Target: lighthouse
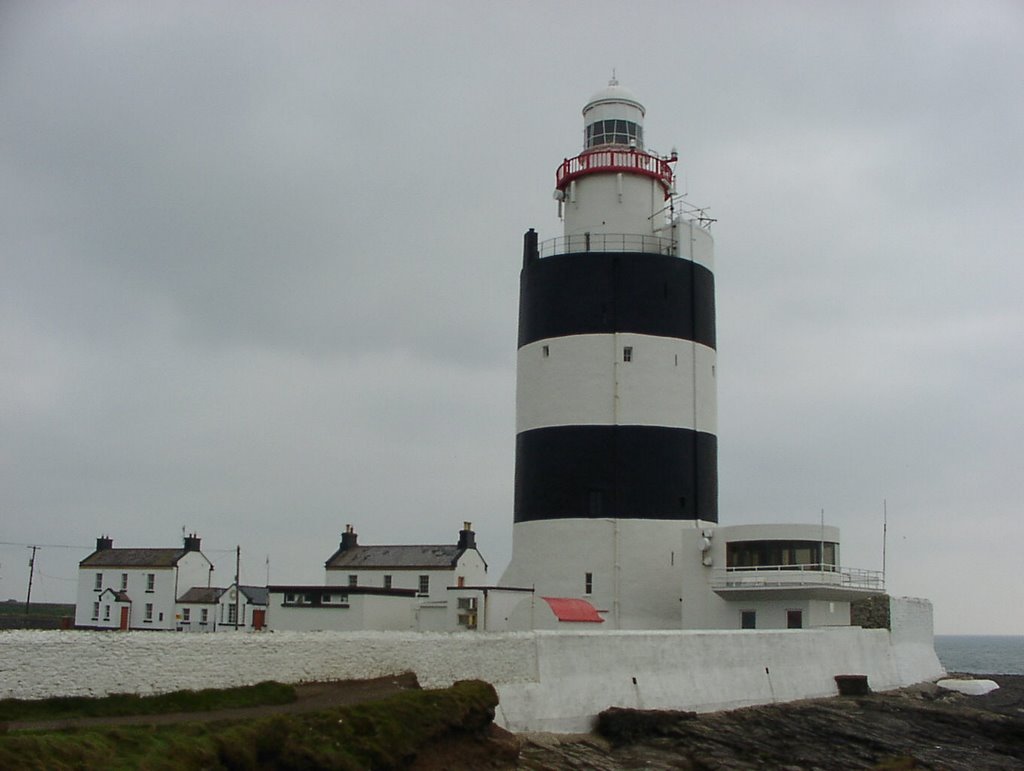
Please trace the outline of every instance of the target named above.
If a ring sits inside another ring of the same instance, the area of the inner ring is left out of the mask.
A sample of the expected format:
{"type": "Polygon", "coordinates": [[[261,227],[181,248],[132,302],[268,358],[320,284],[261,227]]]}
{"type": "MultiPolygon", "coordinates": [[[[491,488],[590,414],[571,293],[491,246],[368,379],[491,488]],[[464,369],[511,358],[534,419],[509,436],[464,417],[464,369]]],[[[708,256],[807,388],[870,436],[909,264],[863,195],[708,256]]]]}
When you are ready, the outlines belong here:
{"type": "Polygon", "coordinates": [[[678,628],[687,582],[706,584],[707,555],[717,519],[716,361],[713,242],[704,220],[682,210],[675,188],[676,150],[664,156],[645,148],[643,104],[614,79],[583,106],[583,150],[556,169],[554,195],[564,228],[561,236],[542,241],[532,228],[525,234],[519,306],[513,555],[500,584],[533,588],[539,596],[583,598],[592,603],[611,628],[678,628]]]}

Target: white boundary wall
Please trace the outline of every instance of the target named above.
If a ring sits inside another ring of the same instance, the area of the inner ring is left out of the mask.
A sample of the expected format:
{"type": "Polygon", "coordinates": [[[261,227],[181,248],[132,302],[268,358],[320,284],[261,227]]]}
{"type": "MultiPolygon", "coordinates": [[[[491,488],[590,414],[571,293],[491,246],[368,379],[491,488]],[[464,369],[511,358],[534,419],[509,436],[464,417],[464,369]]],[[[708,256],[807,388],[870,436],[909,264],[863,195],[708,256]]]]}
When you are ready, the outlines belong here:
{"type": "Polygon", "coordinates": [[[883,690],[937,678],[945,674],[932,648],[931,605],[923,600],[893,600],[894,632],[844,627],[827,629],[760,631],[658,631],[470,633],[332,632],[277,632],[198,635],[150,632],[87,632],[13,631],[0,634],[0,697],[37,698],[58,695],[100,695],[117,692],[155,693],[180,689],[244,685],[270,679],[286,682],[378,677],[413,670],[424,687],[444,687],[457,680],[477,678],[494,683],[500,697],[497,722],[514,731],[540,730],[568,732],[589,730],[595,714],[610,706],[707,711],[836,694],[834,674],[866,674],[873,689],[883,690]]]}

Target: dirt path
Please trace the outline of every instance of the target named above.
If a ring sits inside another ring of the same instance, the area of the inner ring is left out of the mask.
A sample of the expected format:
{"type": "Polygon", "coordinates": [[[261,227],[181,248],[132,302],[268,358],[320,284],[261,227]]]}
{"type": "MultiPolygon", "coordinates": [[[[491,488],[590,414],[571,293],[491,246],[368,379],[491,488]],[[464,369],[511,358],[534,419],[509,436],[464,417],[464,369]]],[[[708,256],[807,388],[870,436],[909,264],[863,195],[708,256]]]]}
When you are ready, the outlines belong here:
{"type": "Polygon", "coordinates": [[[293,703],[207,711],[111,717],[70,718],[42,721],[12,721],[7,724],[7,730],[54,730],[102,725],[108,726],[125,725],[157,725],[187,722],[209,722],[223,720],[248,719],[276,714],[309,712],[381,699],[402,691],[421,688],[413,672],[369,680],[355,680],[299,684],[295,686],[297,698],[293,703]]]}

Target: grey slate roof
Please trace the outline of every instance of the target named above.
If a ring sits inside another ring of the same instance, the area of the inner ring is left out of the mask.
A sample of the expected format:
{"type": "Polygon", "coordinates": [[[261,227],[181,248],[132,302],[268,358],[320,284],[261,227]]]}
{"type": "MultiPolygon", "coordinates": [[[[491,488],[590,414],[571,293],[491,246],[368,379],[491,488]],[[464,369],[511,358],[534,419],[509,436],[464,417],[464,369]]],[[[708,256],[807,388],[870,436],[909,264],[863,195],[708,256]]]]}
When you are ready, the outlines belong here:
{"type": "Polygon", "coordinates": [[[182,603],[205,604],[213,604],[217,603],[221,595],[227,590],[223,588],[213,587],[192,587],[185,592],[182,596],[178,598],[177,602],[182,603]]]}
{"type": "Polygon", "coordinates": [[[339,550],[326,561],[327,569],[338,568],[410,569],[419,568],[453,568],[462,551],[457,545],[369,545],[367,546],[356,546],[343,550],[339,550]]]}
{"type": "Polygon", "coordinates": [[[249,604],[256,605],[267,605],[268,601],[268,591],[267,587],[241,585],[239,588],[244,595],[248,598],[249,604]]]}
{"type": "Polygon", "coordinates": [[[100,567],[174,567],[180,558],[188,552],[183,548],[111,548],[94,552],[79,563],[82,568],[100,567]]]}
{"type": "Polygon", "coordinates": [[[115,602],[126,602],[130,603],[132,602],[126,591],[122,590],[114,590],[110,588],[105,588],[99,596],[102,600],[108,593],[113,596],[115,602]]]}
{"type": "Polygon", "coordinates": [[[387,589],[380,587],[338,585],[270,585],[267,590],[276,594],[303,594],[312,596],[314,603],[320,603],[322,596],[326,594],[337,595],[375,595],[397,597],[414,597],[418,594],[416,589],[387,589]]]}

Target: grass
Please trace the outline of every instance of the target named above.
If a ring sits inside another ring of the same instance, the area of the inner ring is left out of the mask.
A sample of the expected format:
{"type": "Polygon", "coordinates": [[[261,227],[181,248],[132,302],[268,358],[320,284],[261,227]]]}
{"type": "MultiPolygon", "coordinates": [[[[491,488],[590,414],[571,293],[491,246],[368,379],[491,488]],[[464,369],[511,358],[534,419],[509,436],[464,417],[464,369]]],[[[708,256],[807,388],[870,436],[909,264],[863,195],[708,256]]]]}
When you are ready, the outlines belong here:
{"type": "Polygon", "coordinates": [[[421,747],[450,733],[481,733],[491,723],[498,697],[491,685],[478,681],[464,681],[444,690],[403,692],[378,701],[309,713],[280,715],[251,720],[82,729],[48,732],[18,732],[0,735],[0,768],[19,769],[166,769],[339,769],[343,770],[406,768],[421,747]]]}
{"type": "Polygon", "coordinates": [[[73,623],[75,612],[75,605],[52,603],[32,603],[26,614],[25,603],[10,600],[0,603],[0,630],[29,629],[54,629],[69,628],[73,623]]]}
{"type": "Polygon", "coordinates": [[[115,694],[104,697],[56,697],[39,700],[0,699],[0,721],[36,721],[88,717],[108,717],[134,715],[150,715],[180,712],[196,712],[266,705],[292,703],[297,698],[294,686],[268,681],[256,685],[224,689],[187,690],[157,695],[115,694]]]}
{"type": "MultiPolygon", "coordinates": [[[[35,617],[58,618],[75,615],[75,605],[60,603],[30,603],[28,616],[35,617]]],[[[8,600],[0,603],[0,616],[25,617],[25,602],[8,600]]]]}

